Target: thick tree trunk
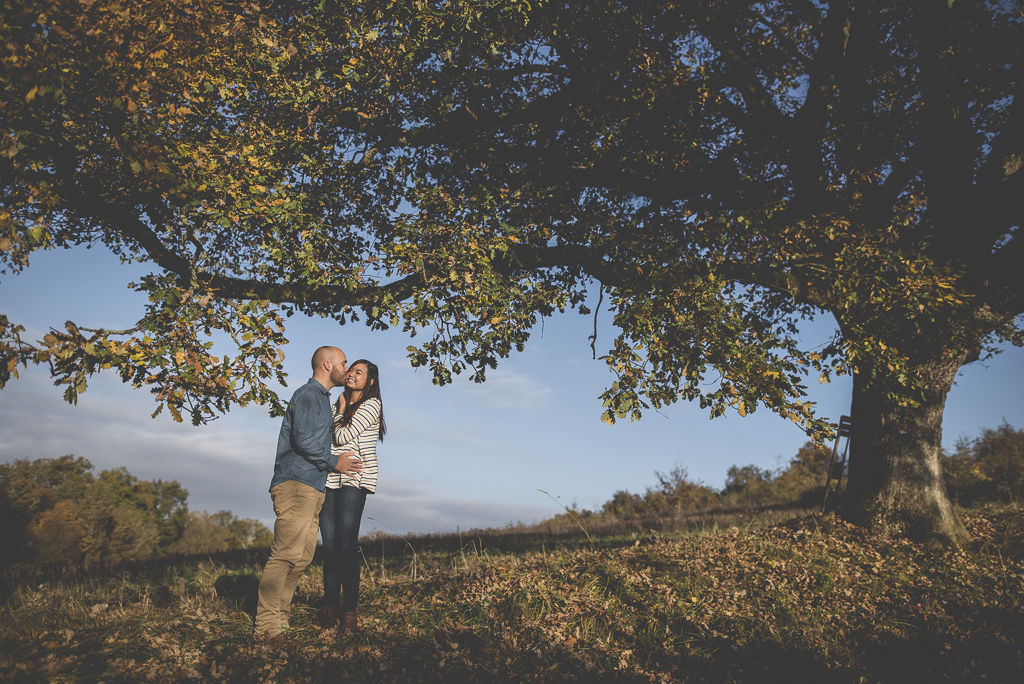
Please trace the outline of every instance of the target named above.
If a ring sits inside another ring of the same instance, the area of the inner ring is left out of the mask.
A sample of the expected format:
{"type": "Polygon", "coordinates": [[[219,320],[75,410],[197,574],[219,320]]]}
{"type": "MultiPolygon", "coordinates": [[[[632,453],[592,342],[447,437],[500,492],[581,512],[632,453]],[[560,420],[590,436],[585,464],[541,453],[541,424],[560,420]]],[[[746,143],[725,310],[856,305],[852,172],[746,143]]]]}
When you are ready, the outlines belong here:
{"type": "Polygon", "coordinates": [[[887,401],[884,385],[877,377],[872,381],[864,371],[855,375],[851,415],[852,423],[848,483],[843,514],[850,521],[867,527],[880,536],[900,536],[931,543],[958,544],[968,541],[969,535],[952,508],[941,473],[939,457],[942,432],[942,419],[946,397],[959,368],[969,355],[964,354],[952,359],[924,361],[916,369],[925,386],[923,399],[917,407],[901,407],[887,401]]]}

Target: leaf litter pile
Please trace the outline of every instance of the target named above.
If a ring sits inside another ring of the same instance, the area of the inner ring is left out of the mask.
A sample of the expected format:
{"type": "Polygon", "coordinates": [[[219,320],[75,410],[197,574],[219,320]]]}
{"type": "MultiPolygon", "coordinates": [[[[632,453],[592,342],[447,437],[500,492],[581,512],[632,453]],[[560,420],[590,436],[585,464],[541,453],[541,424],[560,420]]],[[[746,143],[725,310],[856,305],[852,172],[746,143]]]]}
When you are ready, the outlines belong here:
{"type": "Polygon", "coordinates": [[[261,565],[201,562],[119,575],[8,586],[0,620],[0,680],[20,682],[128,681],[291,682],[797,682],[1024,682],[1024,558],[1020,509],[963,515],[973,540],[969,549],[938,549],[898,540],[879,542],[839,520],[807,518],[773,526],[671,537],[658,536],[598,541],[590,548],[517,554],[495,552],[450,558],[448,564],[414,558],[404,573],[365,569],[361,605],[362,633],[344,636],[318,627],[315,616],[321,590],[320,567],[312,565],[300,584],[291,622],[294,645],[275,648],[253,639],[251,610],[261,565]]]}

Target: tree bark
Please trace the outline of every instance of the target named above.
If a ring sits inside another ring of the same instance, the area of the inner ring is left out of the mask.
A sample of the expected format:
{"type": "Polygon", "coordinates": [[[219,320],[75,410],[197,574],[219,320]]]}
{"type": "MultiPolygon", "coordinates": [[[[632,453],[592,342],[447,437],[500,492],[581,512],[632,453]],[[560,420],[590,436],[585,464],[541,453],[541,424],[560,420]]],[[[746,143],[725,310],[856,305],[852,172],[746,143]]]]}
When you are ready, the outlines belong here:
{"type": "Polygon", "coordinates": [[[864,370],[855,374],[851,415],[852,427],[847,491],[842,513],[850,521],[864,526],[880,537],[905,537],[921,542],[959,545],[970,539],[969,535],[952,508],[943,479],[939,461],[945,400],[958,370],[970,355],[965,353],[951,359],[934,359],[920,362],[916,370],[924,385],[923,397],[917,407],[899,406],[887,400],[882,374],[873,378],[864,370]]]}

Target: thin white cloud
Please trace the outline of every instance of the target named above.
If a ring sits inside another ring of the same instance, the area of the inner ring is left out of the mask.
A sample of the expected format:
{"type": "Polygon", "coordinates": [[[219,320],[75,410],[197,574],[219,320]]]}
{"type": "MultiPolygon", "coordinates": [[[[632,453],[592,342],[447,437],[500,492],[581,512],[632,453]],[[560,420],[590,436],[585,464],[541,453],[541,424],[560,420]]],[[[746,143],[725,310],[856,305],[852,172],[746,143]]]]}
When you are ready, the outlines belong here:
{"type": "Polygon", "coordinates": [[[457,424],[447,423],[443,424],[425,421],[422,415],[416,415],[401,409],[393,413],[385,411],[388,424],[388,436],[389,444],[395,443],[416,444],[418,449],[433,447],[440,447],[444,449],[460,449],[483,452],[501,451],[505,445],[500,441],[482,437],[470,430],[460,428],[457,424]]]}
{"type": "Polygon", "coordinates": [[[461,393],[469,396],[471,400],[501,409],[512,409],[525,413],[537,413],[543,410],[547,401],[554,393],[552,389],[544,383],[541,377],[530,375],[506,368],[499,367],[488,372],[486,383],[464,383],[459,388],[461,393]]]}

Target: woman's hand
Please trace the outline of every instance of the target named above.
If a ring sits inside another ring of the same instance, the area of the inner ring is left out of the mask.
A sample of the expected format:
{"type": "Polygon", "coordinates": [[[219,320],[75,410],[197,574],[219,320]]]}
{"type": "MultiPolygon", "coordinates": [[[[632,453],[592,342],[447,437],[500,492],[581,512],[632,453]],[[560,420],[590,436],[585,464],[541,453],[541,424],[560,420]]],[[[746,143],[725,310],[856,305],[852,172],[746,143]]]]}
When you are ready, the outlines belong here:
{"type": "Polygon", "coordinates": [[[335,406],[336,406],[336,413],[340,414],[344,413],[347,406],[347,400],[346,402],[344,391],[339,396],[335,406]]]}

